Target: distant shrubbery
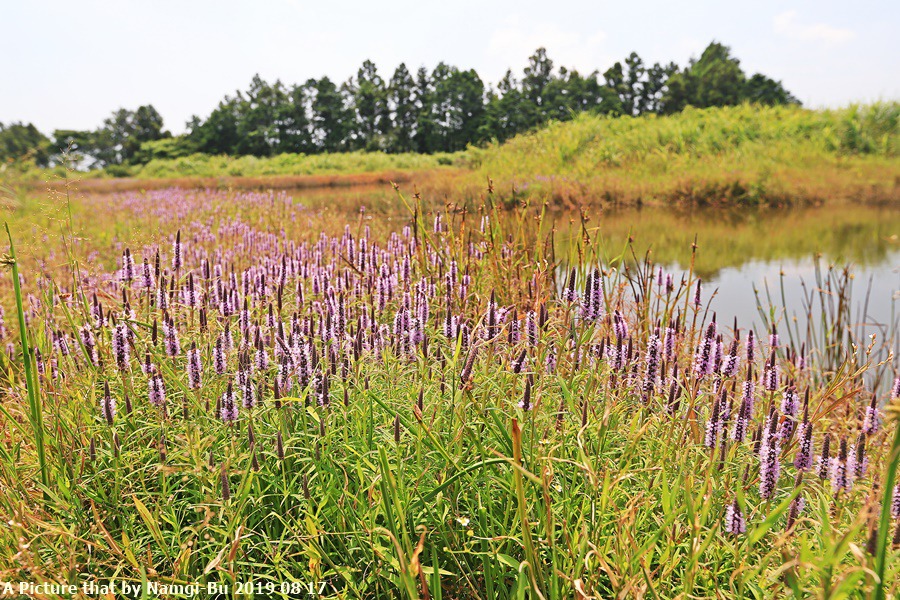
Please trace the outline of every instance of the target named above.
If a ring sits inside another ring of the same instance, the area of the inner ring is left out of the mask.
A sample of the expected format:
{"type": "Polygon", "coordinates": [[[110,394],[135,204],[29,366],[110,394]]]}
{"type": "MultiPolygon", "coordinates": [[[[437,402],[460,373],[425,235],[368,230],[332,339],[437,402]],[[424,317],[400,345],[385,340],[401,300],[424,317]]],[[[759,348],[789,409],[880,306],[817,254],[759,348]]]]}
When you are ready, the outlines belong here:
{"type": "Polygon", "coordinates": [[[242,156],[238,157],[195,154],[181,158],[169,160],[156,159],[131,170],[132,176],[143,178],[159,178],[179,176],[193,176],[204,177],[227,176],[256,177],[271,175],[307,175],[357,173],[391,170],[418,170],[434,168],[446,164],[452,164],[461,160],[461,154],[447,154],[421,155],[409,153],[401,154],[388,154],[381,152],[354,152],[348,153],[309,155],[299,154],[282,154],[271,157],[242,156]]]}
{"type": "MultiPolygon", "coordinates": [[[[145,164],[133,165],[112,165],[102,170],[94,170],[81,174],[81,178],[129,177],[140,179],[202,178],[218,178],[227,177],[260,178],[279,176],[347,175],[395,171],[421,171],[444,167],[461,166],[466,163],[466,153],[443,153],[427,155],[413,153],[393,154],[358,151],[343,153],[308,155],[286,153],[270,157],[211,155],[197,153],[175,158],[153,158],[145,164]]],[[[27,179],[38,178],[47,171],[32,167],[20,173],[27,179]]],[[[66,175],[66,168],[60,164],[49,171],[61,177],[66,175]]]]}

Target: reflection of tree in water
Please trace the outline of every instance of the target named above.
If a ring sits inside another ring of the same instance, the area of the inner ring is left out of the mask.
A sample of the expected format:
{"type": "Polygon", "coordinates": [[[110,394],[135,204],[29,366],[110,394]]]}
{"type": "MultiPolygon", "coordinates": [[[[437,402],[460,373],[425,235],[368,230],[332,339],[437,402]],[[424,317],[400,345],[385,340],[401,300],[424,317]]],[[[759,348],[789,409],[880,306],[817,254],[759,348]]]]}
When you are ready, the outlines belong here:
{"type": "MultiPolygon", "coordinates": [[[[691,258],[691,247],[696,235],[698,250],[695,261],[695,271],[706,279],[715,277],[723,268],[740,266],[750,261],[785,261],[803,259],[821,253],[827,260],[873,266],[886,260],[892,250],[900,250],[900,212],[882,207],[852,206],[833,206],[782,210],[653,208],[596,212],[587,225],[593,233],[599,228],[602,256],[617,256],[631,235],[635,252],[640,257],[650,248],[655,263],[687,266],[691,258]]],[[[562,251],[580,232],[578,219],[572,225],[568,214],[553,216],[559,232],[555,239],[562,251]]]]}

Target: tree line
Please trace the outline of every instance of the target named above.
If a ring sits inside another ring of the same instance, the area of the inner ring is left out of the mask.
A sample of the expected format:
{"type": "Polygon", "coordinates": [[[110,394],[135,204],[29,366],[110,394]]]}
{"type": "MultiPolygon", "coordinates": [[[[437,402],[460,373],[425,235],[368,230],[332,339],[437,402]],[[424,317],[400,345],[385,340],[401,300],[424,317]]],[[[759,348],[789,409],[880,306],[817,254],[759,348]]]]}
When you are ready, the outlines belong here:
{"type": "Polygon", "coordinates": [[[501,141],[552,120],[566,120],[583,111],[611,115],[670,114],[688,106],[707,107],[753,102],[767,105],[799,103],[779,82],[759,73],[748,77],[727,46],[714,41],[696,58],[680,69],[675,63],[647,65],[635,52],[602,73],[580,74],[576,69],[556,68],[543,47],[534,52],[519,78],[510,69],[495,86],[487,86],[475,70],[439,63],[431,72],[423,66],[413,73],[403,63],[385,80],[372,61],[365,61],[354,76],[340,84],[326,76],[291,86],[254,76],[247,89],[226,96],[206,118],[195,116],[187,123],[186,134],[174,136],[165,130],[162,117],[152,105],[117,110],[96,130],[55,130],[50,139],[30,124],[0,125],[0,160],[30,159],[42,166],[57,163],[63,150],[74,155],[81,166],[113,168],[118,165],[143,164],[155,158],[175,158],[195,153],[266,156],[289,152],[307,154],[364,150],[368,151],[433,153],[457,151],[493,140],[501,141]]]}

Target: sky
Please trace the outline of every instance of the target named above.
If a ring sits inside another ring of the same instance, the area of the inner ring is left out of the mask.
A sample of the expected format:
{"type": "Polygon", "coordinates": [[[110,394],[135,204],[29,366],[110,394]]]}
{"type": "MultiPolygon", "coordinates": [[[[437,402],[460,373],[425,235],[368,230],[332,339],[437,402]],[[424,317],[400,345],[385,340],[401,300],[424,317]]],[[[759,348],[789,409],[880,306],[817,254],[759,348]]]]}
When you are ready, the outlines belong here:
{"type": "Polygon", "coordinates": [[[225,95],[247,87],[253,74],[290,84],[325,75],[341,82],[354,74],[364,59],[373,60],[386,80],[401,61],[413,71],[422,65],[432,68],[440,61],[476,70],[487,83],[496,83],[509,67],[520,75],[530,53],[543,45],[554,62],[584,72],[603,71],[635,50],[647,63],[675,61],[682,66],[713,40],[729,45],[747,73],[761,72],[780,81],[808,107],[835,107],[858,101],[900,99],[900,2],[887,0],[709,1],[681,2],[670,0],[619,1],[523,0],[512,1],[350,0],[309,2],[301,0],[143,0],[0,0],[0,122],[33,122],[40,130],[97,128],[114,109],[154,104],[173,133],[182,132],[192,115],[206,116],[225,95]]]}

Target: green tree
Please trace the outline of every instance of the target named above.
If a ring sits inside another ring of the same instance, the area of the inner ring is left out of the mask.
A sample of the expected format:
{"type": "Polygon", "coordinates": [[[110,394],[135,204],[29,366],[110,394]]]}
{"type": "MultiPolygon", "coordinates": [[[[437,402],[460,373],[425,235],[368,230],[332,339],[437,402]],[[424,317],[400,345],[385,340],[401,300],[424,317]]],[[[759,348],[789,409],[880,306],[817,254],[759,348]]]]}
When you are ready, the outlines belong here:
{"type": "Polygon", "coordinates": [[[504,76],[498,84],[496,91],[490,90],[487,95],[485,112],[480,139],[495,139],[503,141],[529,129],[533,120],[531,102],[523,93],[511,70],[507,70],[504,76]]]}
{"type": "Polygon", "coordinates": [[[646,71],[646,80],[643,85],[643,107],[645,112],[659,113],[663,96],[667,89],[667,85],[670,77],[679,70],[675,62],[671,62],[664,66],[656,63],[646,71]]]}
{"type": "Polygon", "coordinates": [[[455,67],[440,62],[431,74],[429,87],[420,117],[420,123],[424,124],[423,137],[425,152],[455,151],[464,149],[468,143],[478,142],[485,110],[484,103],[485,90],[483,82],[474,70],[461,71],[455,67]]]}
{"type": "Polygon", "coordinates": [[[134,113],[132,123],[132,129],[130,133],[130,140],[132,147],[136,142],[138,149],[141,143],[170,137],[169,133],[164,131],[164,122],[162,117],[152,105],[139,106],[134,113]]]}
{"type": "Polygon", "coordinates": [[[800,104],[800,101],[784,88],[781,82],[772,79],[760,73],[755,73],[745,84],[742,96],[746,100],[750,102],[767,105],[796,104],[800,104]]]}
{"type": "Polygon", "coordinates": [[[474,69],[470,69],[463,71],[454,69],[446,82],[447,96],[452,99],[444,115],[444,121],[448,130],[446,150],[451,152],[465,149],[467,145],[483,141],[479,136],[485,112],[484,104],[485,90],[484,83],[474,69]]]}
{"type": "Polygon", "coordinates": [[[245,95],[239,94],[236,119],[237,139],[235,150],[238,154],[246,154],[258,156],[269,156],[282,146],[280,138],[281,131],[279,118],[284,112],[288,103],[288,95],[280,81],[270,84],[255,74],[245,95]]]}
{"type": "Polygon", "coordinates": [[[434,87],[431,75],[425,67],[420,67],[417,72],[415,83],[415,95],[419,99],[414,138],[414,145],[417,152],[422,153],[428,153],[433,152],[432,145],[437,126],[432,110],[434,87]]]}
{"type": "Polygon", "coordinates": [[[648,112],[658,112],[660,100],[665,89],[669,78],[678,68],[673,62],[664,67],[657,63],[648,68],[637,53],[633,52],[625,59],[624,64],[617,62],[603,74],[608,90],[618,97],[621,114],[636,116],[648,112]]]}
{"type": "Polygon", "coordinates": [[[226,96],[212,112],[206,120],[202,121],[196,116],[188,123],[189,137],[196,146],[199,152],[216,155],[223,154],[236,154],[239,142],[238,123],[241,100],[239,96],[234,97],[226,96]]]}
{"type": "Polygon", "coordinates": [[[89,168],[95,166],[101,166],[94,156],[96,132],[87,130],[73,130],[57,129],[53,133],[54,160],[61,160],[65,154],[72,164],[89,168]]]}
{"type": "Polygon", "coordinates": [[[294,85],[288,93],[288,101],[280,105],[276,115],[278,127],[278,141],[277,152],[306,153],[313,153],[316,149],[313,143],[310,116],[311,111],[309,90],[303,85],[294,85]]]}
{"type": "Polygon", "coordinates": [[[366,59],[353,78],[338,86],[327,76],[288,88],[277,80],[272,85],[255,75],[246,91],[225,97],[205,120],[195,117],[188,123],[189,134],[183,143],[147,144],[167,137],[160,115],[149,104],[134,111],[118,110],[96,132],[61,132],[56,145],[71,142],[81,156],[101,166],[149,160],[156,156],[181,154],[190,150],[207,153],[266,156],[282,152],[332,152],[353,150],[416,151],[424,153],[456,150],[491,139],[504,140],[553,119],[562,121],[584,111],[615,115],[677,112],[689,105],[700,107],[729,105],[746,101],[768,104],[798,103],[782,84],[758,73],[748,79],[728,47],[714,41],[681,71],[675,63],[646,65],[635,51],[599,76],[596,71],[587,75],[554,65],[545,48],[538,48],[529,58],[520,82],[508,71],[495,88],[487,89],[476,72],[440,63],[431,71],[422,66],[414,77],[403,63],[397,67],[388,83],[383,80],[373,62],[366,59]]]}
{"type": "Polygon", "coordinates": [[[625,104],[624,99],[626,95],[626,88],[624,68],[620,62],[616,62],[608,69],[603,74],[606,88],[610,90],[619,100],[623,113],[625,109],[625,104]]]}
{"type": "Polygon", "coordinates": [[[0,122],[0,162],[30,160],[39,166],[45,166],[49,164],[52,146],[49,139],[45,136],[31,123],[25,124],[17,121],[5,126],[0,122]]]}
{"type": "Polygon", "coordinates": [[[421,107],[421,101],[416,92],[416,84],[405,64],[401,63],[396,69],[389,83],[387,90],[387,104],[392,116],[391,125],[387,150],[394,152],[407,152],[413,150],[417,116],[421,107]]]}
{"type": "Polygon", "coordinates": [[[687,67],[669,78],[666,91],[661,100],[661,111],[667,113],[677,112],[689,105],[699,107],[725,106],[739,104],[744,98],[744,93],[746,76],[740,67],[740,61],[730,55],[730,48],[717,42],[711,42],[704,51],[699,60],[692,59],[687,67]]]}
{"type": "Polygon", "coordinates": [[[169,133],[163,130],[163,119],[152,105],[144,105],[134,111],[119,109],[113,112],[111,116],[104,120],[103,125],[90,135],[79,135],[78,145],[81,151],[92,157],[98,166],[119,165],[130,163],[140,148],[142,143],[169,137],[169,133]]]}
{"type": "Polygon", "coordinates": [[[701,107],[733,105],[741,102],[746,77],[740,66],[740,61],[730,56],[730,48],[721,44],[714,42],[708,46],[694,66],[694,70],[697,81],[697,105],[701,107]]]}
{"type": "Polygon", "coordinates": [[[358,71],[355,83],[351,80],[347,85],[351,93],[355,116],[355,122],[352,133],[354,148],[370,150],[381,150],[385,148],[385,134],[389,132],[391,123],[387,102],[387,91],[384,81],[377,72],[375,64],[371,60],[366,60],[358,71]]]}
{"type": "Polygon", "coordinates": [[[545,109],[547,117],[558,120],[566,120],[572,118],[578,113],[586,111],[603,114],[622,114],[621,100],[611,89],[599,82],[599,74],[595,71],[587,76],[582,77],[577,70],[570,70],[562,66],[559,70],[559,76],[553,79],[547,87],[545,109]]]}
{"type": "Polygon", "coordinates": [[[184,135],[143,142],[138,150],[133,157],[131,162],[134,164],[145,164],[153,160],[158,160],[175,159],[185,157],[197,152],[196,146],[187,135],[184,135]]]}
{"type": "Polygon", "coordinates": [[[644,89],[646,71],[643,61],[636,52],[633,52],[625,59],[626,73],[623,84],[623,91],[622,104],[624,113],[630,115],[639,115],[644,112],[646,104],[644,89]]]}
{"type": "Polygon", "coordinates": [[[338,86],[327,77],[323,77],[318,80],[310,80],[307,85],[312,95],[311,106],[312,141],[318,151],[335,152],[346,150],[352,115],[345,105],[345,98],[338,86]]]}
{"type": "Polygon", "coordinates": [[[525,118],[530,128],[546,121],[548,117],[546,113],[547,89],[552,83],[554,79],[553,70],[553,63],[547,55],[546,49],[542,47],[537,49],[533,55],[529,57],[528,64],[525,68],[521,86],[522,96],[529,101],[520,107],[527,110],[525,118]]]}

